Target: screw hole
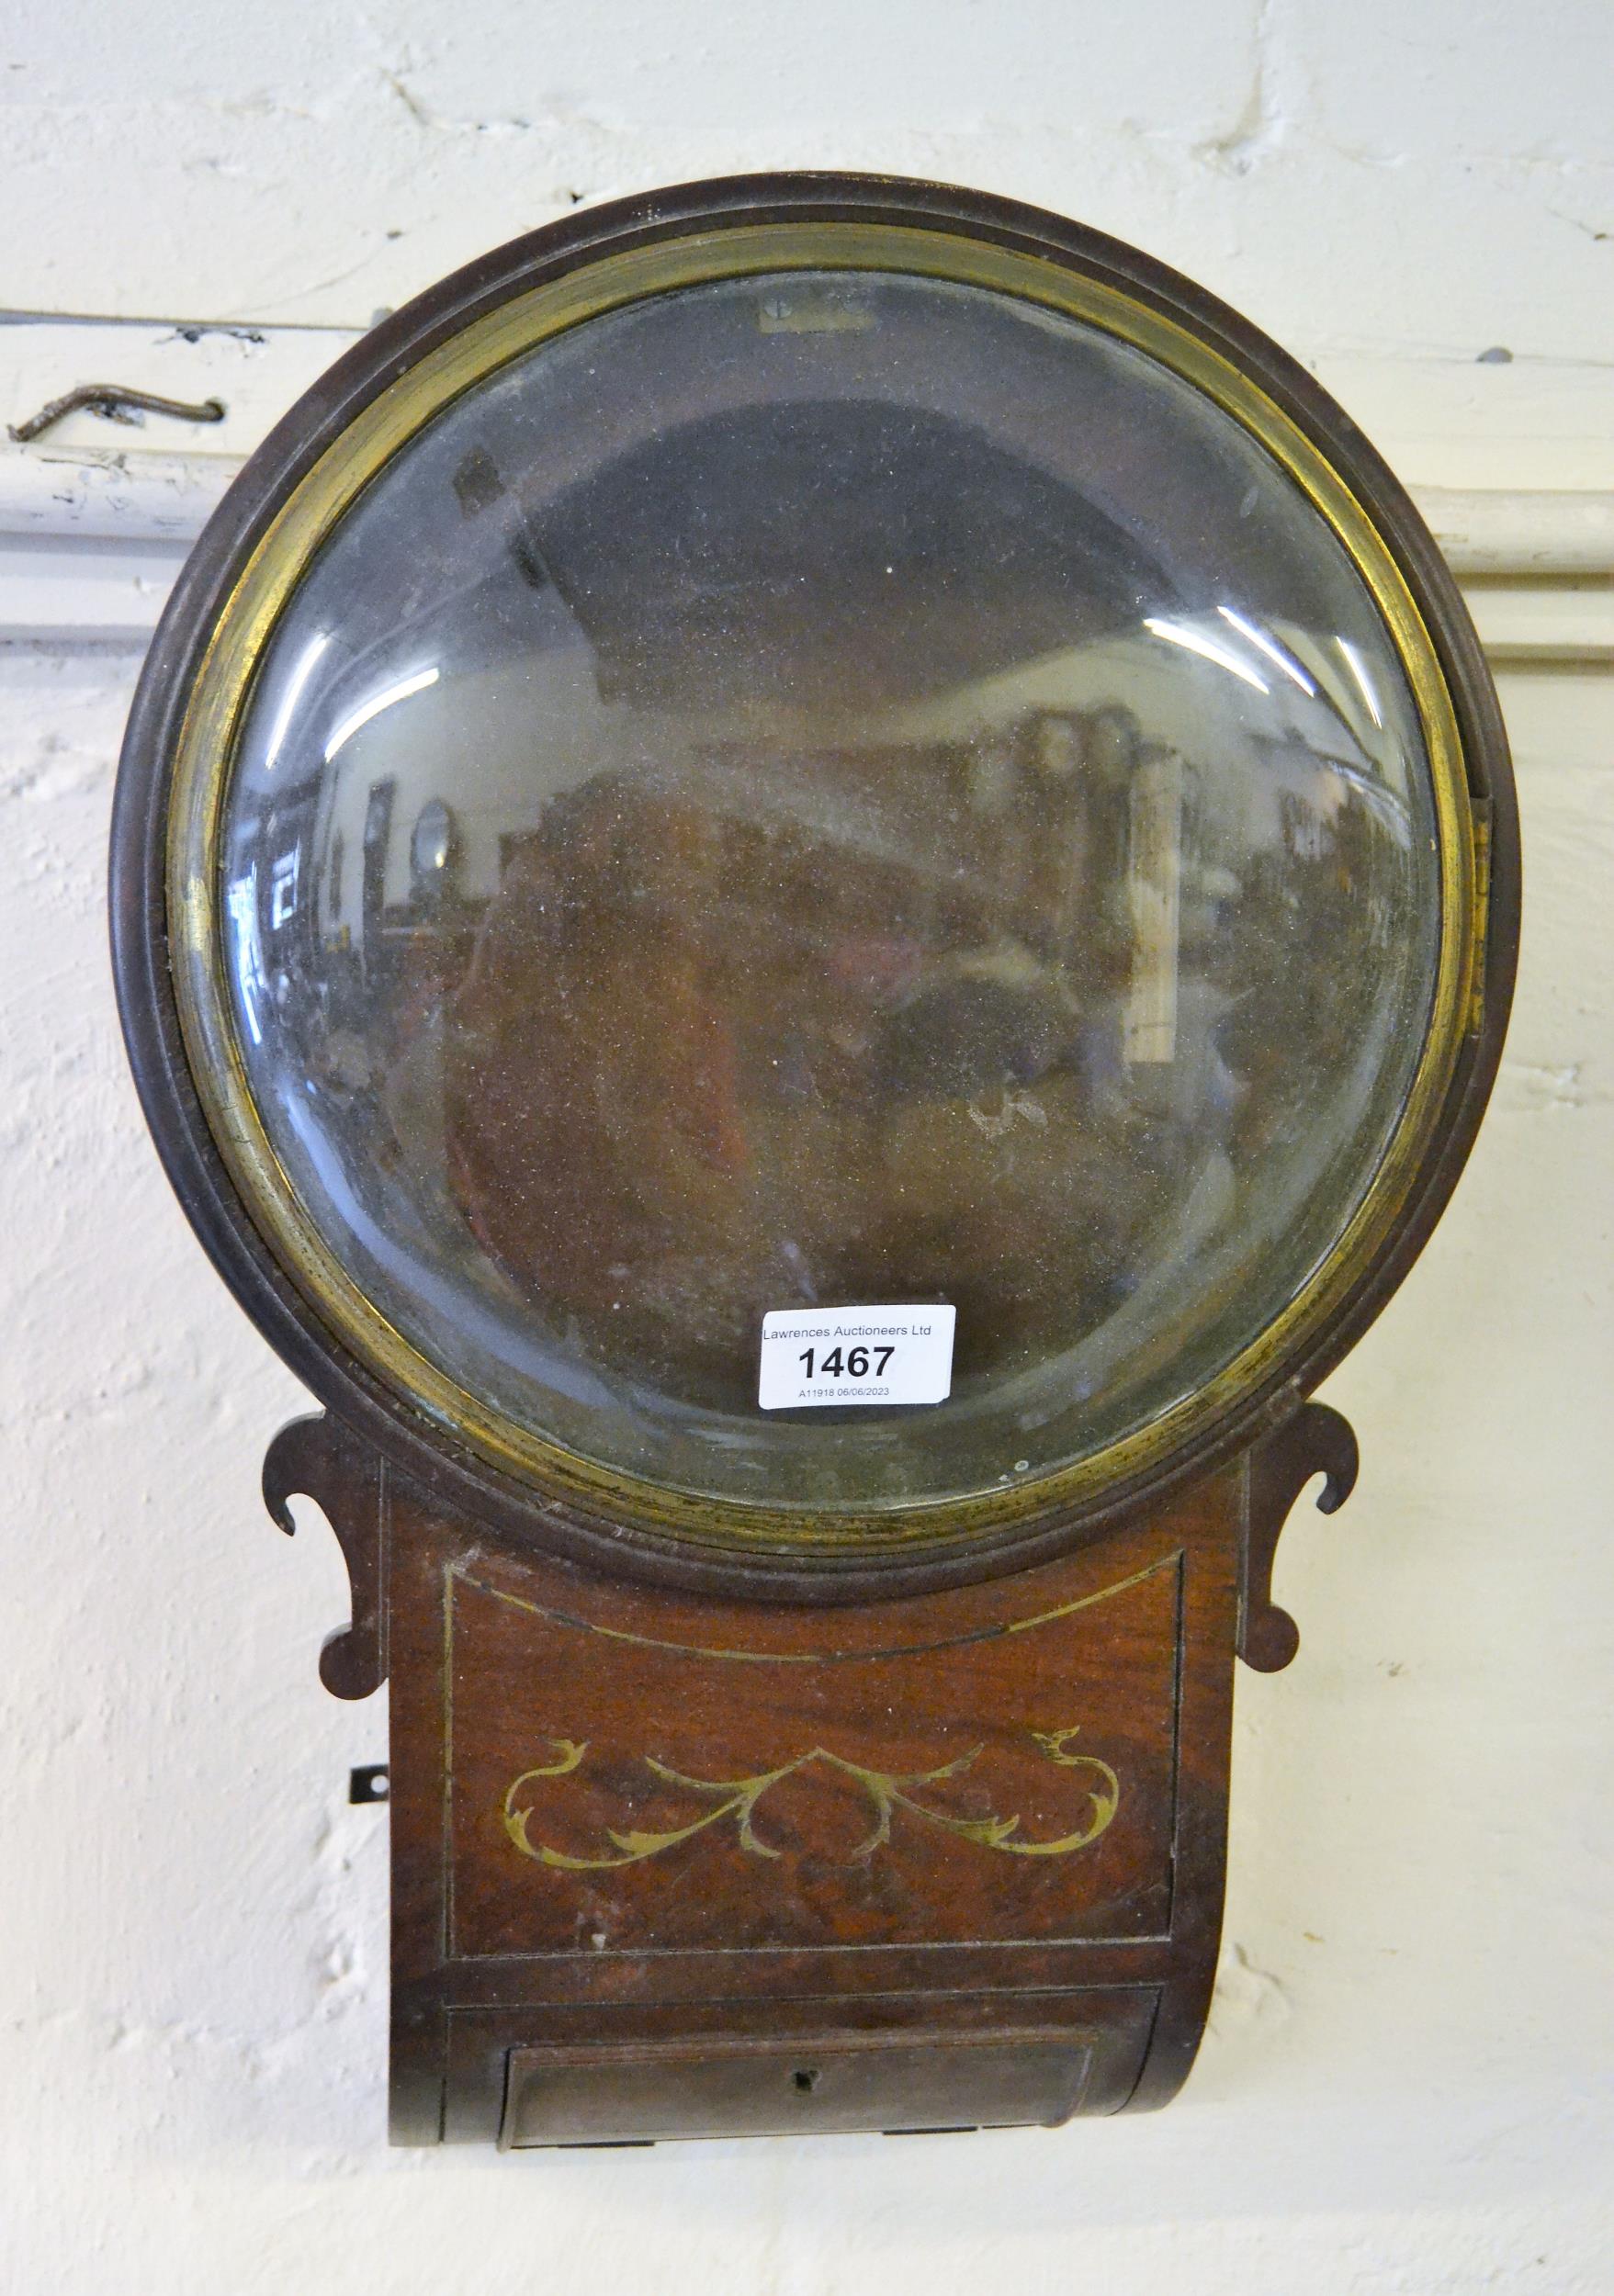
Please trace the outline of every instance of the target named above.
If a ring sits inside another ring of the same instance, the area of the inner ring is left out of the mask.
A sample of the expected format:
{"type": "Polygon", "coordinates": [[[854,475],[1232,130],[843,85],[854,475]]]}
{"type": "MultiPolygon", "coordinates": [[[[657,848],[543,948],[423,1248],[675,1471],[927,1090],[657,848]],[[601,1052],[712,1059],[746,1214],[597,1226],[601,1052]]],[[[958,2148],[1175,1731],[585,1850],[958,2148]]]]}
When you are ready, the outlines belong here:
{"type": "Polygon", "coordinates": [[[793,2086],[797,2092],[807,2094],[815,2089],[820,2077],[817,2068],[799,2068],[795,2071],[793,2077],[793,2086]]]}

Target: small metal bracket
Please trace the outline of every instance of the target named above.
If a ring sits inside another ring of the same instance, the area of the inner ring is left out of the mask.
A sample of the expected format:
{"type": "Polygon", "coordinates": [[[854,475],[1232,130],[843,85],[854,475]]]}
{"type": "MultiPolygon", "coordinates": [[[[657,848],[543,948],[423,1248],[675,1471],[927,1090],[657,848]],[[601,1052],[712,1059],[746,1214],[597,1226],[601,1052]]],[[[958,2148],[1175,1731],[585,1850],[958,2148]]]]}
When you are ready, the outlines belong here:
{"type": "Polygon", "coordinates": [[[350,1772],[348,1800],[353,1805],[382,1803],[389,1801],[389,1769],[385,1763],[353,1768],[350,1772]]]}
{"type": "Polygon", "coordinates": [[[8,426],[9,436],[16,444],[28,444],[72,412],[89,410],[107,420],[128,423],[146,412],[193,422],[216,423],[226,418],[226,404],[214,397],[201,402],[186,402],[124,386],[87,382],[50,401],[20,424],[8,426]]]}

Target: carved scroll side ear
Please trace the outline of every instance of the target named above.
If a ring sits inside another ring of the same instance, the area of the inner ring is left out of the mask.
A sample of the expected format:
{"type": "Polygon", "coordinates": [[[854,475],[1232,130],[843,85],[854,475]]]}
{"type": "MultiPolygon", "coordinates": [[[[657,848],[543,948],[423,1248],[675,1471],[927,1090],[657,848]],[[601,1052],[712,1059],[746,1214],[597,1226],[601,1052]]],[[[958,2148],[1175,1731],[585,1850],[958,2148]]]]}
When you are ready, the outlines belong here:
{"type": "Polygon", "coordinates": [[[1327,1478],[1316,1503],[1320,1511],[1330,1514],[1345,1503],[1355,1483],[1360,1462],[1354,1431],[1341,1414],[1327,1405],[1309,1401],[1281,1426],[1258,1443],[1247,1457],[1247,1493],[1241,1548],[1237,1655],[1257,1671],[1276,1671],[1290,1664],[1299,1647],[1299,1632],[1292,1616],[1271,1602],[1271,1573],[1278,1541],[1292,1507],[1307,1482],[1320,1471],[1327,1478]]]}
{"type": "Polygon", "coordinates": [[[385,1467],[379,1456],[356,1441],[340,1423],[328,1414],[314,1414],[290,1422],[274,1438],[264,1459],[263,1488],[267,1511],[281,1531],[292,1536],[296,1527],[287,1502],[297,1493],[317,1502],[333,1526],[349,1572],[352,1623],[326,1638],[319,1662],[321,1680],[333,1695],[350,1700],[367,1697],[386,1680],[388,1670],[383,1561],[388,1499],[385,1467]]]}

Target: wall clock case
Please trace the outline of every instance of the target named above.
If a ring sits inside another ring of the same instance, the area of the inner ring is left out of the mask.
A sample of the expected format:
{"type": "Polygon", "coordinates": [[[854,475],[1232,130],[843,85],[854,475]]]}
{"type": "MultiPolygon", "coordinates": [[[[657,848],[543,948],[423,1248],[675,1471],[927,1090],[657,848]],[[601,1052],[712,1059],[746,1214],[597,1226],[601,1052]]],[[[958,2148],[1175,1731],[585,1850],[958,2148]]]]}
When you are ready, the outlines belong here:
{"type": "Polygon", "coordinates": [[[931,185],[819,174],[708,183],[579,214],[474,264],[376,328],[278,425],[209,523],[152,645],[125,745],[114,827],[114,954],[130,1054],[159,1151],[198,1235],[248,1314],[324,1406],[270,1446],[265,1495],[317,1499],[347,1556],[354,1615],[320,1662],[339,1696],[392,1684],[393,2133],[401,2142],[626,2143],[684,2134],[976,2127],[1159,2104],[1184,2078],[1207,2013],[1221,1914],[1233,1664],[1285,1665],[1298,1637],[1269,1590],[1283,1516],[1318,1471],[1331,1509],[1355,1477],[1350,1430],[1310,1395],[1403,1277],[1456,1182],[1500,1056],[1518,928],[1517,819],[1495,698],[1450,576],[1396,481],[1307,374],[1223,305],[1138,253],[1039,211],[931,185]]]}

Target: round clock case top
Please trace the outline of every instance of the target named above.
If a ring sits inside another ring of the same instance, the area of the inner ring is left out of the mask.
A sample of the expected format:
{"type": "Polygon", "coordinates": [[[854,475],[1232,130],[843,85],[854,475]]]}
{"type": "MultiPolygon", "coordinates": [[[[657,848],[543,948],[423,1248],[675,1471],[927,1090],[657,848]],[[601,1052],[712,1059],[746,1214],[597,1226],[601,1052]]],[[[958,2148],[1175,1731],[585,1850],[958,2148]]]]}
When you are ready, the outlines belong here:
{"type": "Polygon", "coordinates": [[[1435,775],[1402,656],[1353,557],[1290,472],[1246,427],[1176,371],[1097,325],[1007,293],[890,268],[719,277],[585,317],[476,381],[404,441],[337,521],[277,613],[234,741],[218,835],[220,999],[256,1118],[299,1214],[409,1353],[514,1428],[604,1469],[729,1502],[876,1511],[1000,1489],[1101,1455],[1203,1390],[1285,1313],[1354,1219],[1396,1132],[1430,1028],[1442,920],[1435,775]],[[942,1402],[761,1410],[758,1345],[769,1312],[900,1303],[955,1310],[952,1390],[942,1402]]]}

